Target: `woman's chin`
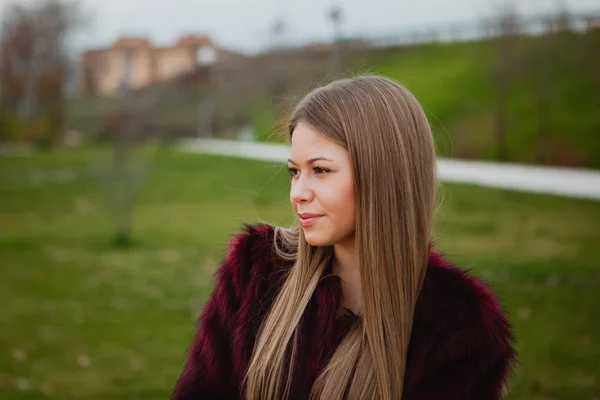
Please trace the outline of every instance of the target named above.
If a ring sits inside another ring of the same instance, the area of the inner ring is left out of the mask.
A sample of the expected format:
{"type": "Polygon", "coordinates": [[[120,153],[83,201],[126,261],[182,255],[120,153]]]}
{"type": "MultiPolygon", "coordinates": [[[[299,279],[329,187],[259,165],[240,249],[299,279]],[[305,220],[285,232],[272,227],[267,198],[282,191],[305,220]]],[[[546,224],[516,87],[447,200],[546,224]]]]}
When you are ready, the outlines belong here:
{"type": "Polygon", "coordinates": [[[309,230],[305,230],[304,233],[305,238],[308,244],[312,246],[318,247],[327,246],[331,244],[326,235],[321,234],[318,232],[312,232],[309,230]]]}

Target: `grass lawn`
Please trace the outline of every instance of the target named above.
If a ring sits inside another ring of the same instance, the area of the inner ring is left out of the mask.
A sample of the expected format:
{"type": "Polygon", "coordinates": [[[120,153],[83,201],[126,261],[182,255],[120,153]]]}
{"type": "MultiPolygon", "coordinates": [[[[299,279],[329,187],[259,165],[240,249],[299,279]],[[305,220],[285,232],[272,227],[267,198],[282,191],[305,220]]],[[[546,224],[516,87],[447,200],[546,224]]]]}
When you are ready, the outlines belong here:
{"type": "MultiPolygon", "coordinates": [[[[212,156],[186,155],[169,150],[159,152],[134,212],[135,245],[125,249],[111,248],[112,223],[98,183],[108,155],[103,149],[55,150],[22,158],[0,158],[0,303],[4,306],[0,318],[0,399],[167,399],[180,372],[195,329],[194,322],[213,286],[212,273],[222,257],[227,239],[245,222],[268,221],[279,225],[291,222],[287,191],[288,175],[282,165],[212,156]]],[[[501,299],[517,333],[520,362],[511,385],[509,400],[574,399],[597,399],[600,394],[600,259],[597,254],[600,244],[600,202],[569,199],[445,183],[437,220],[436,243],[449,259],[487,280],[501,299]]]]}

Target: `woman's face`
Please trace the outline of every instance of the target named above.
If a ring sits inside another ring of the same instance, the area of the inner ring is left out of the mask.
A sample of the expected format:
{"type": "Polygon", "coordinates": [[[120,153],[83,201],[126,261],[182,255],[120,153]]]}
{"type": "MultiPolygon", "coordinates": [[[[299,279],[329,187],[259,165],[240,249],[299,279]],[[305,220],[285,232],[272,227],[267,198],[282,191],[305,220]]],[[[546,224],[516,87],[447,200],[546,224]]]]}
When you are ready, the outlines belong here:
{"type": "Polygon", "coordinates": [[[291,151],[288,166],[292,179],[290,194],[290,198],[293,209],[300,216],[302,226],[307,242],[314,246],[323,246],[332,245],[354,239],[355,223],[355,203],[353,173],[352,163],[348,151],[344,148],[322,135],[305,123],[299,123],[293,131],[291,151]],[[318,218],[303,220],[300,214],[317,214],[318,218]]]}

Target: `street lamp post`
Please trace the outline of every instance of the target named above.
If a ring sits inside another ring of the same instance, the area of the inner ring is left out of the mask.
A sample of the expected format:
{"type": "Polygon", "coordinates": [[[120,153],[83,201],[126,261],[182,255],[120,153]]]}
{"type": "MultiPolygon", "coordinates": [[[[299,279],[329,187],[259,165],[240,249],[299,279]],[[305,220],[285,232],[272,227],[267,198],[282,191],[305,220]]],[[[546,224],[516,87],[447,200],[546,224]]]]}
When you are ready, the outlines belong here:
{"type": "Polygon", "coordinates": [[[329,18],[333,24],[334,32],[334,40],[332,52],[332,57],[333,71],[335,75],[343,75],[341,53],[341,29],[342,11],[340,6],[334,6],[329,12],[329,18]]]}

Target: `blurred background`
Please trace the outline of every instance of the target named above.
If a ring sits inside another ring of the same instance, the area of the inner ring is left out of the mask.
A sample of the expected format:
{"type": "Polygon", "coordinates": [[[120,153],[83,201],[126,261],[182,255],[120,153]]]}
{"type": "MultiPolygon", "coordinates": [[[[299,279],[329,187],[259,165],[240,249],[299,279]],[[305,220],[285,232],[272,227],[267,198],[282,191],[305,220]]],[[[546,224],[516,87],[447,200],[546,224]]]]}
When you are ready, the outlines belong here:
{"type": "Polygon", "coordinates": [[[292,223],[288,172],[278,155],[286,152],[281,127],[294,104],[313,88],[340,77],[374,73],[394,78],[413,92],[427,110],[441,159],[453,164],[470,159],[469,169],[479,173],[478,184],[442,181],[435,231],[436,246],[452,261],[489,283],[502,303],[518,338],[519,361],[506,399],[600,399],[600,184],[600,3],[590,0],[513,2],[500,0],[343,1],[207,0],[38,1],[0,0],[0,399],[166,399],[180,374],[195,330],[195,322],[214,283],[212,274],[225,253],[227,240],[246,222],[292,223]],[[510,181],[522,179],[531,166],[540,166],[538,178],[529,178],[519,190],[488,187],[485,165],[495,165],[510,181]],[[531,193],[544,176],[558,177],[556,194],[531,193]],[[588,195],[573,197],[559,189],[573,184],[572,172],[588,195]],[[258,159],[228,156],[241,146],[258,159]]]}

